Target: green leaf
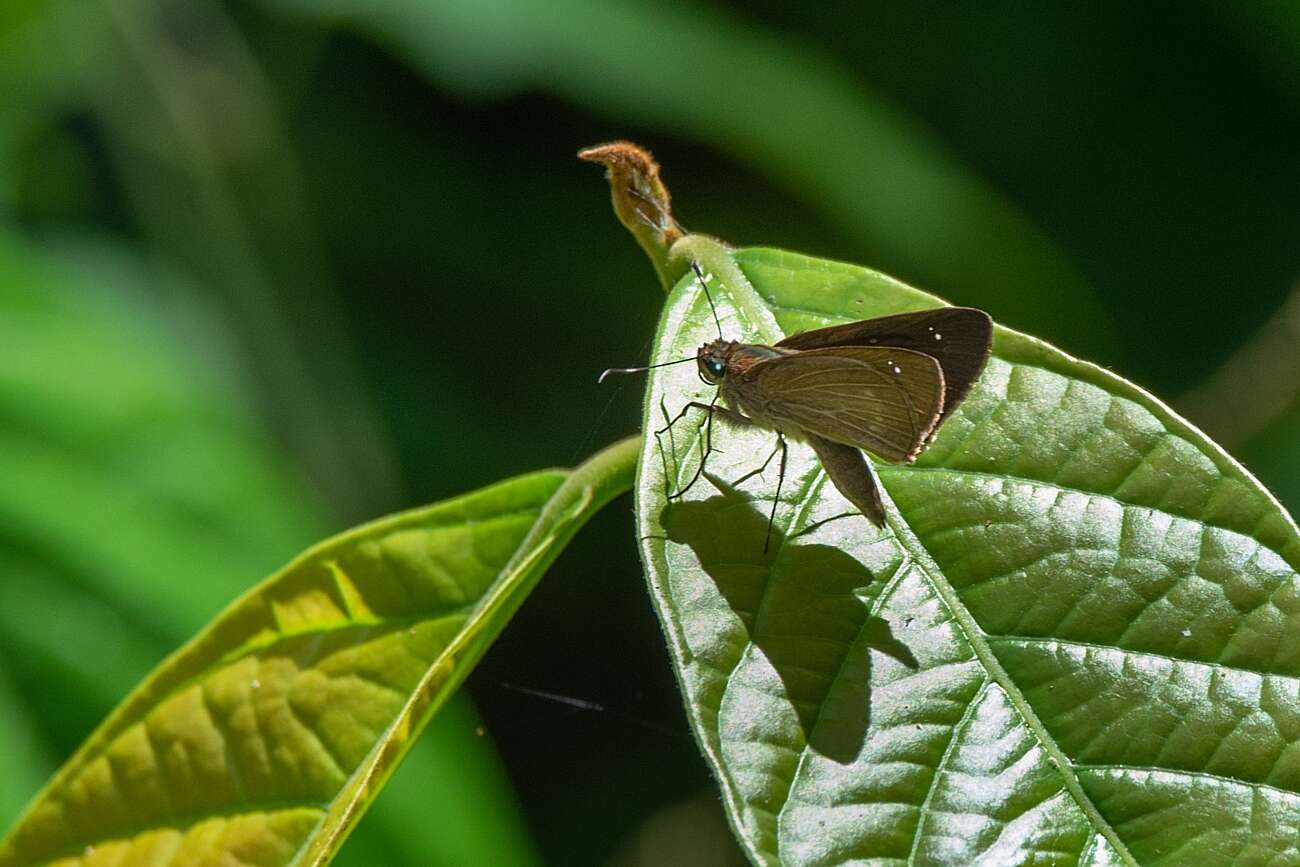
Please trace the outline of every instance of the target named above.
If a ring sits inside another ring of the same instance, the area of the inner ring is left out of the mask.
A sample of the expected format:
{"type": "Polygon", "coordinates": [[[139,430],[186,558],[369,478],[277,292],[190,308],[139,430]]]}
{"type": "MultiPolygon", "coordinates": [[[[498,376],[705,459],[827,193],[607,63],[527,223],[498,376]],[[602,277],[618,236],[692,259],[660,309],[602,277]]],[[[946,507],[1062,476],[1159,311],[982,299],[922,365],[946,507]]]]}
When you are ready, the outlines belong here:
{"type": "Polygon", "coordinates": [[[0,848],[2,867],[80,856],[122,865],[150,863],[163,852],[172,860],[221,852],[244,863],[321,864],[330,859],[431,716],[445,703],[575,531],[610,498],[629,487],[636,441],[629,440],[607,449],[570,474],[560,471],[537,472],[450,501],[379,520],[325,541],[234,603],[212,625],[157,669],[105,722],[35,801],[0,848]]]}
{"type": "MultiPolygon", "coordinates": [[[[167,652],[200,628],[259,576],[326,533],[320,508],[286,456],[246,409],[253,404],[228,333],[192,287],[172,273],[147,265],[126,247],[82,236],[75,242],[33,243],[0,226],[0,573],[0,755],[0,834],[94,726],[167,652]]],[[[468,710],[439,715],[403,765],[423,779],[420,804],[428,813],[417,822],[396,796],[383,799],[347,846],[354,863],[456,864],[472,861],[523,865],[536,857],[491,744],[461,722],[468,710]],[[436,750],[459,757],[453,768],[437,758],[436,750]]]]}
{"type": "MultiPolygon", "coordinates": [[[[1300,856],[1300,533],[1274,499],[1223,451],[1141,389],[1025,335],[998,328],[992,358],[977,386],[914,467],[878,466],[887,495],[888,527],[880,532],[851,510],[804,445],[793,443],[769,553],[762,547],[777,467],[742,481],[773,448],[772,433],[716,426],[707,472],[682,500],[668,501],[664,492],[689,480],[699,463],[699,414],[688,416],[658,441],[648,435],[641,455],[637,510],[644,559],[697,737],[720,782],[726,809],[743,846],[758,863],[1059,864],[1294,863],[1300,856]]],[[[673,251],[704,263],[726,338],[760,342],[823,325],[938,305],[942,301],[870,270],[768,249],[731,250],[688,236],[673,251]]],[[[652,362],[683,358],[718,333],[698,283],[686,278],[670,293],[652,362]]],[[[647,430],[687,402],[713,397],[688,364],[654,370],[647,402],[647,430]]]]}

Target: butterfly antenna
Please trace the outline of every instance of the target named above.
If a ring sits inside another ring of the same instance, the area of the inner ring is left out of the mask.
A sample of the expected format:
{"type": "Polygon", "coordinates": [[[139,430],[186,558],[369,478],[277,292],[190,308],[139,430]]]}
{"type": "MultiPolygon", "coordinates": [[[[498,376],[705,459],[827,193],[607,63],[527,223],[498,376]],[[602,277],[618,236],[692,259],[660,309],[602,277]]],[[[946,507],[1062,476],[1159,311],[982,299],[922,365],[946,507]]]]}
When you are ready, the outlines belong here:
{"type": "Polygon", "coordinates": [[[598,377],[598,384],[602,383],[610,374],[631,374],[644,372],[658,368],[697,360],[694,356],[685,358],[640,367],[620,368],[612,368],[604,370],[598,377]]]}
{"type": "Polygon", "coordinates": [[[698,263],[693,261],[691,264],[692,269],[700,281],[709,304],[718,332],[719,341],[722,339],[722,331],[719,317],[707,285],[707,281],[698,263]]]}

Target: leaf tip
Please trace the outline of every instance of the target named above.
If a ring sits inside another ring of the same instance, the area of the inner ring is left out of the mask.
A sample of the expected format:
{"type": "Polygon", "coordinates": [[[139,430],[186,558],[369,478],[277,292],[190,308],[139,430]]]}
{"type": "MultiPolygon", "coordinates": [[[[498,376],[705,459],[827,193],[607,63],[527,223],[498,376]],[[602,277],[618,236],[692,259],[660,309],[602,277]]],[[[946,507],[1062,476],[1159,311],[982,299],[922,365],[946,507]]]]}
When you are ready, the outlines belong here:
{"type": "Polygon", "coordinates": [[[604,165],[611,190],[611,198],[616,215],[650,257],[665,286],[669,285],[668,274],[668,248],[686,233],[672,215],[670,194],[660,177],[660,167],[649,150],[630,141],[618,140],[580,149],[577,155],[579,159],[604,165]]]}

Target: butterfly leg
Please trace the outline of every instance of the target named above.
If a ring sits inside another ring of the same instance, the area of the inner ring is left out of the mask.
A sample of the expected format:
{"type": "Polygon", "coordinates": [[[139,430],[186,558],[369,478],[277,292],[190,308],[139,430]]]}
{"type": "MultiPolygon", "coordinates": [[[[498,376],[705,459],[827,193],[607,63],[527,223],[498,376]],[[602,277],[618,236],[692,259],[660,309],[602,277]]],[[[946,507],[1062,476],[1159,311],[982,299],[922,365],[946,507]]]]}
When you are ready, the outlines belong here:
{"type": "Polygon", "coordinates": [[[799,531],[788,536],[787,538],[795,538],[812,533],[819,529],[823,526],[833,521],[848,518],[856,518],[862,516],[861,512],[857,510],[842,512],[824,519],[809,524],[805,526],[799,531]]]}
{"type": "Polygon", "coordinates": [[[739,428],[754,427],[753,421],[737,411],[717,405],[717,395],[708,405],[697,403],[687,404],[706,411],[705,435],[703,439],[704,448],[700,463],[690,482],[670,499],[682,496],[697,482],[704,472],[708,458],[714,450],[712,439],[713,422],[715,418],[720,419],[724,424],[739,428]]]}
{"type": "Polygon", "coordinates": [[[763,552],[767,554],[776,510],[780,501],[780,497],[787,466],[788,448],[784,434],[777,433],[779,448],[781,455],[777,488],[769,515],[763,547],[763,552]]]}
{"type": "Polygon", "coordinates": [[[762,474],[767,468],[771,462],[784,447],[784,439],[779,433],[777,443],[762,464],[758,467],[748,472],[736,479],[731,483],[733,487],[737,487],[754,476],[762,474]]]}
{"type": "Polygon", "coordinates": [[[886,518],[882,500],[874,473],[859,449],[813,436],[808,436],[807,440],[816,453],[829,477],[841,494],[863,514],[871,524],[879,528],[884,528],[886,518]]]}
{"type": "Polygon", "coordinates": [[[678,466],[675,438],[672,431],[672,427],[677,418],[681,418],[681,413],[674,419],[670,421],[665,399],[662,394],[659,402],[662,416],[666,423],[665,427],[655,431],[656,440],[658,445],[665,480],[676,478],[678,466]],[[673,454],[673,473],[669,471],[666,451],[663,447],[661,436],[666,431],[669,438],[669,447],[667,451],[673,454]]]}
{"type": "Polygon", "coordinates": [[[780,501],[780,495],[786,471],[788,456],[788,446],[784,435],[778,432],[776,445],[761,465],[735,480],[731,485],[738,486],[749,479],[764,472],[778,453],[781,455],[777,488],[769,516],[763,549],[765,553],[768,549],[776,508],[780,501]]]}
{"type": "Polygon", "coordinates": [[[712,436],[713,422],[715,414],[720,411],[726,412],[715,407],[718,399],[716,395],[708,405],[690,401],[683,409],[683,413],[692,408],[699,408],[704,410],[706,414],[706,419],[702,426],[704,430],[704,436],[702,440],[702,452],[699,464],[694,474],[689,482],[675,493],[668,495],[668,499],[677,499],[682,497],[690,490],[703,474],[708,458],[713,451],[712,436]]]}
{"type": "Polygon", "coordinates": [[[714,401],[709,404],[705,404],[693,401],[685,404],[677,414],[669,420],[666,405],[662,396],[660,402],[661,411],[667,423],[655,431],[656,439],[660,441],[661,456],[664,466],[665,479],[676,478],[679,471],[676,445],[673,430],[678,421],[693,409],[703,409],[706,414],[706,421],[700,425],[702,429],[707,425],[705,436],[701,441],[704,450],[700,466],[690,483],[675,493],[666,493],[669,500],[681,497],[699,477],[712,447],[711,439],[712,419],[717,399],[715,395],[714,401]],[[669,449],[673,454],[674,471],[670,474],[668,470],[667,459],[663,455],[661,436],[666,433],[670,442],[669,449]]]}
{"type": "Polygon", "coordinates": [[[705,404],[693,401],[685,404],[679,412],[670,420],[667,419],[667,410],[663,398],[661,397],[660,405],[662,413],[666,420],[665,426],[656,430],[654,434],[659,435],[666,433],[670,433],[674,425],[679,421],[692,409],[696,408],[705,410],[707,412],[713,412],[712,404],[705,404]]]}
{"type": "MultiPolygon", "coordinates": [[[[668,434],[675,461],[676,452],[675,439],[671,429],[690,411],[695,408],[704,411],[706,417],[701,426],[704,435],[700,440],[702,451],[700,463],[690,481],[676,492],[668,494],[668,499],[678,499],[688,492],[703,474],[708,458],[714,449],[712,439],[713,421],[716,416],[726,424],[736,427],[748,427],[753,425],[752,421],[742,414],[717,404],[717,395],[709,404],[694,401],[687,403],[676,415],[669,419],[666,407],[661,398],[661,411],[667,421],[665,426],[655,431],[656,438],[668,434]]],[[[664,458],[665,478],[669,477],[666,458],[664,458]]]]}
{"type": "Polygon", "coordinates": [[[715,408],[712,404],[705,404],[697,402],[690,402],[683,406],[679,412],[670,419],[666,405],[665,398],[661,395],[660,402],[661,413],[665,421],[665,425],[655,431],[656,440],[660,440],[660,450],[665,478],[676,477],[678,469],[677,452],[674,431],[675,426],[691,409],[703,409],[710,417],[715,408]],[[661,436],[666,433],[669,439],[669,450],[673,455],[674,471],[670,474],[661,441],[661,436]]]}

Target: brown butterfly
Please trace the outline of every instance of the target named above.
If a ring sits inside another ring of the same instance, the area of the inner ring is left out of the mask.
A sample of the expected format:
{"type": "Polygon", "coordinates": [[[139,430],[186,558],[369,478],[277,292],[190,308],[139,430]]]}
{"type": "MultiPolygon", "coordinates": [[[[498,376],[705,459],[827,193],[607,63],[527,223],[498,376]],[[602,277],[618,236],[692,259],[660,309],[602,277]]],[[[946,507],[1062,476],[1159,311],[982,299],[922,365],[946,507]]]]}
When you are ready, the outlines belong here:
{"type": "MultiPolygon", "coordinates": [[[[711,447],[711,425],[715,416],[736,427],[756,426],[777,432],[782,468],[772,511],[779,500],[787,456],[786,437],[810,444],[836,488],[875,526],[884,527],[885,514],[876,479],[861,450],[868,451],[889,463],[911,463],[927,448],[939,426],[967,394],[988,361],[993,325],[987,312],[968,307],[946,307],[869,319],[795,334],[771,346],[730,341],[720,338],[701,346],[695,357],[701,379],[719,388],[711,404],[690,402],[659,433],[665,432],[692,407],[708,412],[705,453],[694,479],[669,498],[681,497],[699,477],[711,447]]],[[[707,282],[696,264],[695,271],[708,295],[707,282]]]]}

